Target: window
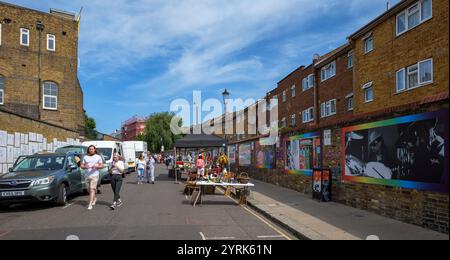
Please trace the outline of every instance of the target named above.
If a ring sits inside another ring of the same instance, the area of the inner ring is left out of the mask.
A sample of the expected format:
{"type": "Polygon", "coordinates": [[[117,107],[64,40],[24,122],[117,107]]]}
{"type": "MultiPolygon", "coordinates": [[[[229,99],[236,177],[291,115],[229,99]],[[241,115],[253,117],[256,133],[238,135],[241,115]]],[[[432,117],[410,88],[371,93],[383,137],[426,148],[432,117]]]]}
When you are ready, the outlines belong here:
{"type": "Polygon", "coordinates": [[[350,51],[348,54],[348,68],[352,68],[353,66],[353,51],[350,51]]]}
{"type": "Polygon", "coordinates": [[[302,114],[302,119],[303,123],[305,123],[310,122],[314,120],[314,109],[312,106],[311,108],[307,108],[309,109],[303,111],[302,114]]]}
{"type": "Polygon", "coordinates": [[[405,74],[405,69],[400,69],[396,74],[396,86],[397,92],[400,92],[406,89],[405,74]]]}
{"type": "Polygon", "coordinates": [[[423,0],[416,3],[397,15],[396,23],[396,32],[397,36],[398,36],[409,30],[410,30],[431,18],[432,16],[432,0],[423,0]]]}
{"type": "Polygon", "coordinates": [[[54,35],[48,34],[47,35],[47,50],[51,51],[55,51],[56,49],[56,37],[54,35]]]}
{"type": "Polygon", "coordinates": [[[327,102],[322,103],[321,106],[321,117],[328,117],[336,114],[336,101],[335,99],[327,102]]]}
{"type": "Polygon", "coordinates": [[[296,88],[295,84],[291,87],[292,93],[292,97],[295,97],[296,95],[296,88]]]}
{"type": "Polygon", "coordinates": [[[291,117],[291,126],[296,126],[296,116],[294,113],[291,117]]]}
{"type": "Polygon", "coordinates": [[[0,47],[2,44],[2,23],[0,23],[0,47]]]}
{"type": "Polygon", "coordinates": [[[433,81],[433,62],[432,58],[427,60],[421,61],[407,68],[403,68],[396,73],[396,87],[397,93],[408,90],[434,82],[433,81]]]}
{"type": "Polygon", "coordinates": [[[336,63],[334,60],[333,62],[325,66],[321,69],[321,81],[324,81],[336,75],[336,63]]]}
{"type": "Polygon", "coordinates": [[[282,120],[281,127],[284,128],[286,127],[286,118],[282,118],[282,120]]]}
{"type": "Polygon", "coordinates": [[[3,78],[0,74],[0,105],[3,105],[4,103],[4,76],[3,78]]]}
{"type": "Polygon", "coordinates": [[[366,54],[372,51],[373,51],[374,47],[374,40],[373,35],[374,34],[370,33],[363,39],[364,41],[364,51],[366,54]]]}
{"type": "Polygon", "coordinates": [[[315,79],[314,74],[310,74],[310,75],[302,80],[302,87],[303,91],[307,90],[313,87],[314,87],[315,83],[315,79]]]}
{"type": "Polygon", "coordinates": [[[366,83],[363,87],[364,95],[364,100],[366,103],[374,100],[373,87],[373,82],[368,82],[370,83],[366,83]]]}
{"type": "Polygon", "coordinates": [[[283,103],[286,102],[286,91],[283,91],[282,96],[282,101],[283,103]]]}
{"type": "Polygon", "coordinates": [[[29,30],[24,28],[21,28],[20,31],[20,45],[25,46],[29,46],[29,30]]]}
{"type": "Polygon", "coordinates": [[[350,94],[345,98],[347,98],[348,106],[348,111],[352,111],[354,107],[353,101],[354,97],[352,92],[351,94],[350,94]]]}
{"type": "Polygon", "coordinates": [[[57,101],[58,91],[58,87],[55,83],[51,82],[44,82],[43,87],[43,107],[44,109],[57,110],[57,101]]]}

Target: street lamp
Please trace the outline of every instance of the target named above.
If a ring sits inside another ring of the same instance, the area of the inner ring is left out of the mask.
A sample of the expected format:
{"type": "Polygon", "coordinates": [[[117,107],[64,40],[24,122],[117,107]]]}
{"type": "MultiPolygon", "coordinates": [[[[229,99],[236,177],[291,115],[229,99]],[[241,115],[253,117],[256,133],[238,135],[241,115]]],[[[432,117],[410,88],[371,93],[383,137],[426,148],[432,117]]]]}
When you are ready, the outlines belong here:
{"type": "Polygon", "coordinates": [[[225,139],[227,139],[226,130],[226,125],[227,109],[227,102],[229,98],[230,94],[227,90],[226,88],[225,91],[222,93],[224,105],[224,115],[223,119],[225,120],[225,124],[224,135],[225,139]]]}

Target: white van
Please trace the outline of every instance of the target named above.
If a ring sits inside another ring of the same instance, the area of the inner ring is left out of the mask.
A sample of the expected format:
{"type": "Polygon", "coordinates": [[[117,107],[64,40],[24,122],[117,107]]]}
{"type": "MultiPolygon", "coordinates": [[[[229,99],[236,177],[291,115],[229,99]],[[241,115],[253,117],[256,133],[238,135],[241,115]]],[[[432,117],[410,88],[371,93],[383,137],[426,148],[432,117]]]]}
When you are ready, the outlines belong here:
{"type": "Polygon", "coordinates": [[[125,163],[131,171],[134,171],[136,159],[142,154],[144,154],[146,160],[147,158],[147,149],[148,147],[147,142],[139,141],[125,141],[124,143],[123,141],[124,161],[125,163]]]}
{"type": "Polygon", "coordinates": [[[120,154],[118,155],[123,158],[124,153],[123,152],[122,142],[112,141],[87,141],[82,143],[83,146],[87,146],[94,145],[97,149],[98,153],[102,154],[104,156],[107,166],[108,166],[112,163],[114,153],[120,154]]]}

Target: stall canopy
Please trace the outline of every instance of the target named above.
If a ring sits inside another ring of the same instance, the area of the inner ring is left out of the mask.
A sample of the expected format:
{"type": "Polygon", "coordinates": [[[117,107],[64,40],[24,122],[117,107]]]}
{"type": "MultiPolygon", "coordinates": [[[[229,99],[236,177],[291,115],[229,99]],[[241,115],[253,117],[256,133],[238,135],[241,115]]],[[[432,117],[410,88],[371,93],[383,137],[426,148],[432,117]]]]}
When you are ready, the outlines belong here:
{"type": "Polygon", "coordinates": [[[224,139],[213,135],[201,134],[191,134],[187,135],[181,139],[177,140],[174,145],[177,149],[182,148],[206,148],[223,147],[227,145],[227,140],[224,139]]]}

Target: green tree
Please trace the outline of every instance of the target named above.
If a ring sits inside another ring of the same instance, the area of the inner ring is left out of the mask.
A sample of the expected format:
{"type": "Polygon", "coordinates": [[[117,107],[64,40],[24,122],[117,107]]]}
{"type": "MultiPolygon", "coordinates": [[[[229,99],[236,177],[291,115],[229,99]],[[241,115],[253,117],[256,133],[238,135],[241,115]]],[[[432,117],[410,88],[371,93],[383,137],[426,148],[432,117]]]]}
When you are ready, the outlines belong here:
{"type": "Polygon", "coordinates": [[[86,137],[89,139],[95,140],[97,138],[96,123],[95,119],[87,115],[86,111],[84,111],[85,117],[85,127],[86,137]]]}
{"type": "MultiPolygon", "coordinates": [[[[165,150],[169,150],[173,149],[175,141],[181,137],[180,135],[176,135],[172,133],[170,126],[173,117],[175,116],[174,113],[164,112],[159,113],[155,113],[150,116],[146,122],[145,133],[141,136],[138,137],[138,140],[146,141],[148,145],[148,149],[152,152],[160,152],[163,145],[165,150]]],[[[181,128],[182,124],[180,119],[179,125],[181,128]]]]}

